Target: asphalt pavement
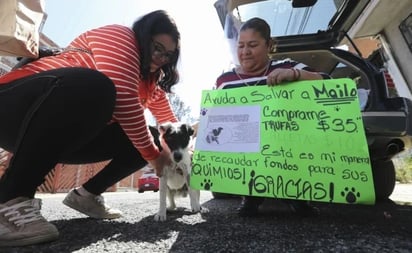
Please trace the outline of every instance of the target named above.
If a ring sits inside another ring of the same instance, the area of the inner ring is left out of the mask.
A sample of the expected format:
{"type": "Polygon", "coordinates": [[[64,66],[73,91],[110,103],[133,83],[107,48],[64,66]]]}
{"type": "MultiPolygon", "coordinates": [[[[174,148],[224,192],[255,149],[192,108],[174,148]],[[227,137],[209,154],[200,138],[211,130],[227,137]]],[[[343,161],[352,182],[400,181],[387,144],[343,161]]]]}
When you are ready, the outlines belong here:
{"type": "Polygon", "coordinates": [[[279,200],[270,200],[265,202],[261,209],[261,216],[256,218],[240,218],[234,213],[239,203],[239,198],[223,199],[214,199],[209,191],[201,191],[201,204],[209,209],[208,213],[191,213],[189,199],[177,199],[178,210],[169,214],[166,222],[154,222],[154,216],[158,207],[158,193],[127,191],[103,194],[108,204],[125,212],[122,218],[114,220],[97,220],[89,218],[65,206],[61,202],[66,194],[39,194],[35,196],[43,200],[42,214],[60,230],[60,237],[57,241],[28,247],[0,248],[0,253],[59,252],[94,253],[109,252],[113,253],[178,252],[191,253],[226,252],[337,252],[412,252],[412,184],[397,184],[390,201],[372,206],[343,204],[313,203],[322,211],[320,216],[307,218],[299,217],[279,200]]]}

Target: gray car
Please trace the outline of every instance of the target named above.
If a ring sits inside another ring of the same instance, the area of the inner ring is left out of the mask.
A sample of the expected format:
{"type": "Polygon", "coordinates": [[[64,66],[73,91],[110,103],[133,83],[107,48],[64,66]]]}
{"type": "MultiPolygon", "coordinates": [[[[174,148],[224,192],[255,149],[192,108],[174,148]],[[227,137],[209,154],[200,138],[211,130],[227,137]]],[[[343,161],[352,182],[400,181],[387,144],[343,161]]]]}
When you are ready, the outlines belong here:
{"type": "MultiPolygon", "coordinates": [[[[241,23],[252,17],[259,17],[264,19],[271,25],[272,35],[276,42],[276,51],[270,56],[278,60],[289,58],[307,65],[319,71],[327,73],[333,78],[352,78],[357,85],[361,107],[364,126],[370,155],[376,195],[376,200],[385,200],[392,194],[395,184],[395,169],[392,160],[394,156],[412,147],[412,104],[411,100],[398,94],[391,77],[385,65],[385,56],[382,48],[378,47],[371,49],[368,57],[362,57],[361,51],[347,33],[372,1],[366,0],[355,1],[349,0],[322,1],[310,0],[219,0],[214,4],[229,44],[235,52],[236,40],[241,23]],[[344,44],[349,46],[340,48],[344,44]]],[[[213,193],[216,198],[226,196],[222,193],[213,193]]],[[[236,52],[231,59],[236,64],[236,52]]]]}

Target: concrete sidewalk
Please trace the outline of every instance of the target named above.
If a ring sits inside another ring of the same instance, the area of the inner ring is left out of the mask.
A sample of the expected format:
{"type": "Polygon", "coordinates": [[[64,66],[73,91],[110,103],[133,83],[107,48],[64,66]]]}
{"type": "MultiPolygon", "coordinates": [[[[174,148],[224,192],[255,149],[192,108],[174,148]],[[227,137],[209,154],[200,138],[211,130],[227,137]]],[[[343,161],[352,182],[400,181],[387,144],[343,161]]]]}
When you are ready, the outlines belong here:
{"type": "Polygon", "coordinates": [[[407,184],[403,184],[397,183],[395,186],[395,187],[394,191],[390,197],[390,199],[396,202],[396,201],[412,203],[412,183],[407,184]]]}

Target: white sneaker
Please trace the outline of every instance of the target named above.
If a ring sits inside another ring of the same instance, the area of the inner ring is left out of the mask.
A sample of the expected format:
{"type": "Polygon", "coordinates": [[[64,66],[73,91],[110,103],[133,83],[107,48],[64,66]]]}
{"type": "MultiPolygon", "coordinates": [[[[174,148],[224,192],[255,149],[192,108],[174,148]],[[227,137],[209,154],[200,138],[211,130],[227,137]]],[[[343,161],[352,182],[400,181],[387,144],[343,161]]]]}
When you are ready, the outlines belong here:
{"type": "Polygon", "coordinates": [[[102,195],[84,196],[80,195],[76,189],[72,189],[67,195],[63,201],[64,204],[90,217],[98,219],[114,219],[118,218],[122,216],[122,212],[119,210],[113,209],[104,203],[104,199],[102,195]]]}
{"type": "Polygon", "coordinates": [[[24,197],[18,197],[0,205],[0,247],[9,246],[22,246],[46,242],[52,241],[58,239],[59,233],[56,227],[45,219],[40,213],[41,205],[41,199],[31,199],[24,197]]]}

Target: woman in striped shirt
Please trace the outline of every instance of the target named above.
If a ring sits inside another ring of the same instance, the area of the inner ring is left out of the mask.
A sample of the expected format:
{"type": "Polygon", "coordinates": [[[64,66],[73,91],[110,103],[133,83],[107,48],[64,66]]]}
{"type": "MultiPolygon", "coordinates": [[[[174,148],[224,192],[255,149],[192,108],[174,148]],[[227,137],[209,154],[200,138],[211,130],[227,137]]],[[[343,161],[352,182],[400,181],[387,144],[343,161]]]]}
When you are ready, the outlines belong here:
{"type": "Polygon", "coordinates": [[[59,163],[88,163],[111,160],[106,167],[79,188],[71,191],[64,200],[65,204],[85,214],[95,218],[117,218],[121,216],[120,212],[105,205],[101,193],[123,178],[150,163],[157,173],[161,174],[163,166],[171,161],[168,154],[159,151],[152,139],[145,120],[144,110],[149,109],[159,123],[177,121],[166,95],[178,81],[178,73],[176,67],[179,56],[180,42],[180,34],[174,22],[165,11],[160,10],[149,13],[137,20],[131,28],[119,25],[109,25],[85,32],[72,41],[62,53],[52,56],[41,58],[0,77],[0,146],[13,154],[10,164],[0,181],[0,246],[19,246],[53,240],[58,238],[58,230],[40,215],[40,200],[34,198],[37,187],[42,184],[46,175],[59,163]]]}

